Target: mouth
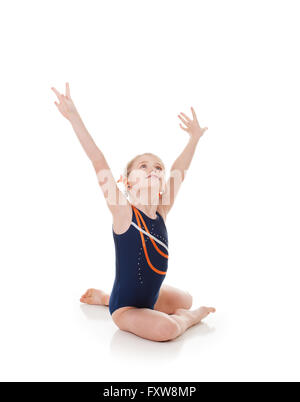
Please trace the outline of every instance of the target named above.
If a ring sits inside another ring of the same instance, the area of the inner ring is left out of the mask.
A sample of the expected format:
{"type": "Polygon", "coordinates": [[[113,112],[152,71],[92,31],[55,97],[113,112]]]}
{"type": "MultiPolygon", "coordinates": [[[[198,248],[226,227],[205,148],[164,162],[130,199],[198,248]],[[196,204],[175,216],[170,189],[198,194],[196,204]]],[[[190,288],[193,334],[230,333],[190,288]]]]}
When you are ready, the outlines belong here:
{"type": "Polygon", "coordinates": [[[147,179],[151,177],[156,177],[158,179],[160,178],[158,176],[154,174],[149,174],[151,175],[147,176],[147,179]]]}

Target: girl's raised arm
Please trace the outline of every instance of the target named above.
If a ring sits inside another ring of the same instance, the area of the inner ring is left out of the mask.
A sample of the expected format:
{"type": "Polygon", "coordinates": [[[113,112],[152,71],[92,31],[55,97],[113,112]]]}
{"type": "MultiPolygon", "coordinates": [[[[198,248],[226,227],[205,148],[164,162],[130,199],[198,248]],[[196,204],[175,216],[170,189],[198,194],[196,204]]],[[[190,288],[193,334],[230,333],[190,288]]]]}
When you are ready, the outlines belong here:
{"type": "Polygon", "coordinates": [[[98,179],[101,188],[109,209],[114,217],[118,217],[122,214],[127,212],[129,203],[127,199],[119,189],[112,174],[111,170],[102,152],[97,146],[87,130],[71,98],[69,83],[66,83],[66,95],[61,94],[53,87],[51,88],[57,96],[60,102],[61,103],[54,102],[58,109],[65,118],[69,120],[84,150],[91,161],[96,172],[98,179]]]}
{"type": "Polygon", "coordinates": [[[182,116],[178,115],[179,119],[185,124],[186,128],[180,124],[180,127],[189,134],[190,138],[188,143],[182,152],[178,157],[173,164],[171,168],[170,177],[166,185],[166,190],[162,198],[162,204],[166,214],[169,212],[173,205],[178,192],[181,185],[190,166],[193,157],[195,152],[196,147],[200,138],[208,128],[207,127],[201,128],[194,110],[192,106],[191,108],[193,119],[191,119],[183,113],[181,113],[182,116]]]}

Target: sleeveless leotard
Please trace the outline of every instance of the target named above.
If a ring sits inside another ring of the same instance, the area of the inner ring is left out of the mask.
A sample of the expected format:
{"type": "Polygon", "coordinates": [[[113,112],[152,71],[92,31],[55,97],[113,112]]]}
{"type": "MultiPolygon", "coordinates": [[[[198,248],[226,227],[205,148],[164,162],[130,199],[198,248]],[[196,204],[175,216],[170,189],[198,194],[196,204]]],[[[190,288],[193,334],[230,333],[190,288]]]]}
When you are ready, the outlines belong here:
{"type": "Polygon", "coordinates": [[[121,234],[116,234],[112,228],[115,247],[116,267],[115,278],[109,301],[109,310],[111,315],[117,309],[122,307],[129,306],[140,308],[148,308],[153,309],[159,295],[159,291],[166,275],[168,264],[168,239],[167,228],[161,215],[157,212],[156,219],[149,218],[146,214],[131,204],[132,210],[132,221],[127,231],[121,234]]]}

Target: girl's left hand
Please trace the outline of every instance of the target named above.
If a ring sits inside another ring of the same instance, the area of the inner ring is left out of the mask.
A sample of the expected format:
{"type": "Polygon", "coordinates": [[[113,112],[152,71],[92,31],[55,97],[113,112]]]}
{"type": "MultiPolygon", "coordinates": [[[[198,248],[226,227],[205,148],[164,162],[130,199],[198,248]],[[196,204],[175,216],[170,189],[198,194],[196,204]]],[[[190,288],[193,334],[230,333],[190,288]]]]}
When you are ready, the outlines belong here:
{"type": "Polygon", "coordinates": [[[208,128],[208,127],[201,128],[198,121],[194,110],[192,106],[191,109],[193,116],[193,120],[192,120],[182,112],[180,114],[186,119],[184,120],[179,114],[178,116],[187,127],[183,127],[181,123],[180,124],[181,128],[189,133],[192,138],[198,139],[201,137],[208,128]]]}

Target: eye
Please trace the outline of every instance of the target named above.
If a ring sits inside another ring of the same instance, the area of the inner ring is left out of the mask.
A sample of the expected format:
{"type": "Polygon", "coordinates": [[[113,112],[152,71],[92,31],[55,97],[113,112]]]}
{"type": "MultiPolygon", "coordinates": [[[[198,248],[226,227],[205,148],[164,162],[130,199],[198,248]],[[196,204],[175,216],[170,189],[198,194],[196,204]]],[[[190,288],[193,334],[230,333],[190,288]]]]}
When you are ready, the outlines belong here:
{"type": "Polygon", "coordinates": [[[155,167],[160,170],[161,172],[162,170],[163,169],[159,166],[155,167]]]}
{"type": "Polygon", "coordinates": [[[140,167],[142,168],[148,166],[146,164],[142,164],[140,167]]]}

